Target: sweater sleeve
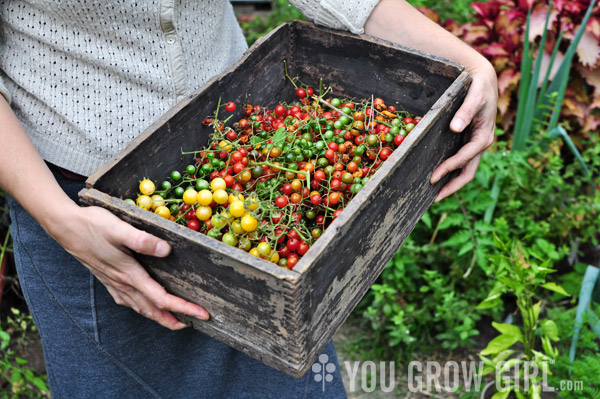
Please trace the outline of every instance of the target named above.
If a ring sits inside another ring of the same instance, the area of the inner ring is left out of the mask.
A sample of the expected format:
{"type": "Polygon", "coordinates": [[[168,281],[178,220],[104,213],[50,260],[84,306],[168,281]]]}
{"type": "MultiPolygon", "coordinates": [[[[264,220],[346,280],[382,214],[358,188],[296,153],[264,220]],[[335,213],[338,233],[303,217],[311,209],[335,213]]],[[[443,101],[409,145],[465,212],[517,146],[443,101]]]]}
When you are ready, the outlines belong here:
{"type": "Polygon", "coordinates": [[[0,78],[0,94],[1,94],[5,97],[7,102],[10,104],[11,100],[11,97],[9,92],[5,86],[1,77],[0,78]]]}
{"type": "Polygon", "coordinates": [[[347,30],[358,35],[364,33],[364,25],[374,8],[378,4],[379,0],[365,0],[361,1],[353,0],[290,0],[290,2],[300,10],[308,19],[312,20],[317,24],[323,25],[335,29],[347,30]]]}
{"type": "MultiPolygon", "coordinates": [[[[4,83],[4,81],[2,77],[2,73],[0,70],[0,94],[4,96],[5,97],[7,102],[10,104],[11,100],[10,92],[9,92],[4,83]]],[[[2,57],[3,52],[4,48],[1,35],[0,36],[0,57],[2,57]]]]}

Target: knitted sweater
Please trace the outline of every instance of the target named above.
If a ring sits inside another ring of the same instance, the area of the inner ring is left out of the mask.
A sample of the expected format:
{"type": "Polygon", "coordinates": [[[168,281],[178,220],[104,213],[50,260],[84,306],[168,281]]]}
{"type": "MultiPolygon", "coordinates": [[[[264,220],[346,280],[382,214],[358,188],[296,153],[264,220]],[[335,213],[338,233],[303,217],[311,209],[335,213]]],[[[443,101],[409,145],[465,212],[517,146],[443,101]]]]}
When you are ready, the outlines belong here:
{"type": "MultiPolygon", "coordinates": [[[[177,102],[200,88],[212,77],[222,72],[240,57],[246,49],[245,41],[228,0],[143,0],[108,0],[104,1],[74,0],[52,1],[22,0],[8,1],[0,0],[0,91],[7,99],[31,140],[45,160],[82,175],[90,175],[104,162],[177,102]]],[[[361,33],[365,22],[378,0],[294,0],[294,4],[309,18],[322,25],[361,33]]]]}

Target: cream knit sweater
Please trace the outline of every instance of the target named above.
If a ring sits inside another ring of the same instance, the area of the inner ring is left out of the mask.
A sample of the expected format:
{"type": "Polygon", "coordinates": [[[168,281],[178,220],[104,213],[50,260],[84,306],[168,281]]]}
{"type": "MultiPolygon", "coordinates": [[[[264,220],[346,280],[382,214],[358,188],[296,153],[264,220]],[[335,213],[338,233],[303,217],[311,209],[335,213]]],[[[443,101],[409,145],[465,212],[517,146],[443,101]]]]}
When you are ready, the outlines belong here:
{"type": "MultiPolygon", "coordinates": [[[[247,47],[228,0],[107,0],[103,1],[75,0],[49,1],[0,1],[0,91],[10,102],[13,110],[41,155],[45,160],[82,175],[89,175],[179,100],[203,86],[210,78],[222,72],[240,57],[247,47]]],[[[325,26],[361,33],[365,22],[378,0],[294,0],[294,4],[310,19],[325,26]]]]}

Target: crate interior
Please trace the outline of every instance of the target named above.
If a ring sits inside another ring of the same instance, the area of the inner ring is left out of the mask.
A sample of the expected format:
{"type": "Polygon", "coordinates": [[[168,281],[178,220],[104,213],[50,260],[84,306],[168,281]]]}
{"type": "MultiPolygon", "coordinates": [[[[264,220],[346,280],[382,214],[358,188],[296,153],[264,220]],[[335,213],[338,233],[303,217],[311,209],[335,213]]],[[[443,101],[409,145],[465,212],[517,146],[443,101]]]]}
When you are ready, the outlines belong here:
{"type": "Polygon", "coordinates": [[[169,119],[161,118],[131,144],[136,146],[135,150],[127,153],[119,162],[100,177],[93,186],[97,189],[117,198],[135,198],[139,180],[146,177],[156,181],[163,181],[172,170],[180,170],[193,161],[192,155],[181,156],[183,152],[200,150],[207,142],[212,130],[202,125],[204,119],[214,114],[220,97],[222,102],[233,101],[239,105],[233,115],[234,120],[241,119],[242,104],[248,103],[271,107],[282,101],[290,103],[296,99],[294,88],[284,74],[284,59],[287,63],[289,76],[299,76],[303,83],[311,85],[317,90],[320,80],[332,87],[332,94],[359,99],[381,97],[389,104],[396,104],[398,108],[423,116],[451,84],[461,71],[457,68],[443,63],[436,63],[413,52],[361,40],[350,34],[340,34],[302,22],[295,22],[277,30],[258,46],[253,47],[237,67],[218,78],[192,97],[189,102],[169,119]]]}

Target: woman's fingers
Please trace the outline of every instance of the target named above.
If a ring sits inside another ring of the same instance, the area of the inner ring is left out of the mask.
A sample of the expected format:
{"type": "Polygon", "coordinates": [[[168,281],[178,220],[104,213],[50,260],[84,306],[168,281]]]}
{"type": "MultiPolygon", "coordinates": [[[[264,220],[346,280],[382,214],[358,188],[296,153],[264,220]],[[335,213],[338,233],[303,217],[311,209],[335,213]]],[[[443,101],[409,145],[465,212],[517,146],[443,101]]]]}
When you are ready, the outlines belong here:
{"type": "Polygon", "coordinates": [[[493,142],[493,134],[490,141],[489,135],[485,133],[478,134],[474,131],[471,141],[466,144],[453,156],[449,158],[441,164],[434,171],[430,180],[431,184],[435,184],[445,175],[455,170],[465,167],[469,162],[488,148],[491,144],[491,139],[493,142]]]}
{"type": "Polygon", "coordinates": [[[468,162],[466,166],[462,169],[460,174],[445,185],[439,193],[435,200],[436,203],[452,194],[472,181],[474,177],[482,156],[484,152],[481,152],[468,162]]]}
{"type": "Polygon", "coordinates": [[[146,232],[137,229],[118,218],[106,210],[95,207],[81,208],[86,223],[78,224],[86,226],[75,234],[74,241],[80,243],[69,251],[87,267],[105,285],[117,304],[130,307],[136,312],[149,318],[170,329],[181,329],[186,325],[178,321],[172,313],[184,314],[204,320],[209,320],[209,314],[203,307],[170,294],[160,284],[154,280],[132,255],[132,251],[152,256],[163,257],[170,253],[171,247],[167,242],[146,232]],[[80,245],[83,241],[91,245],[80,245]]]}

